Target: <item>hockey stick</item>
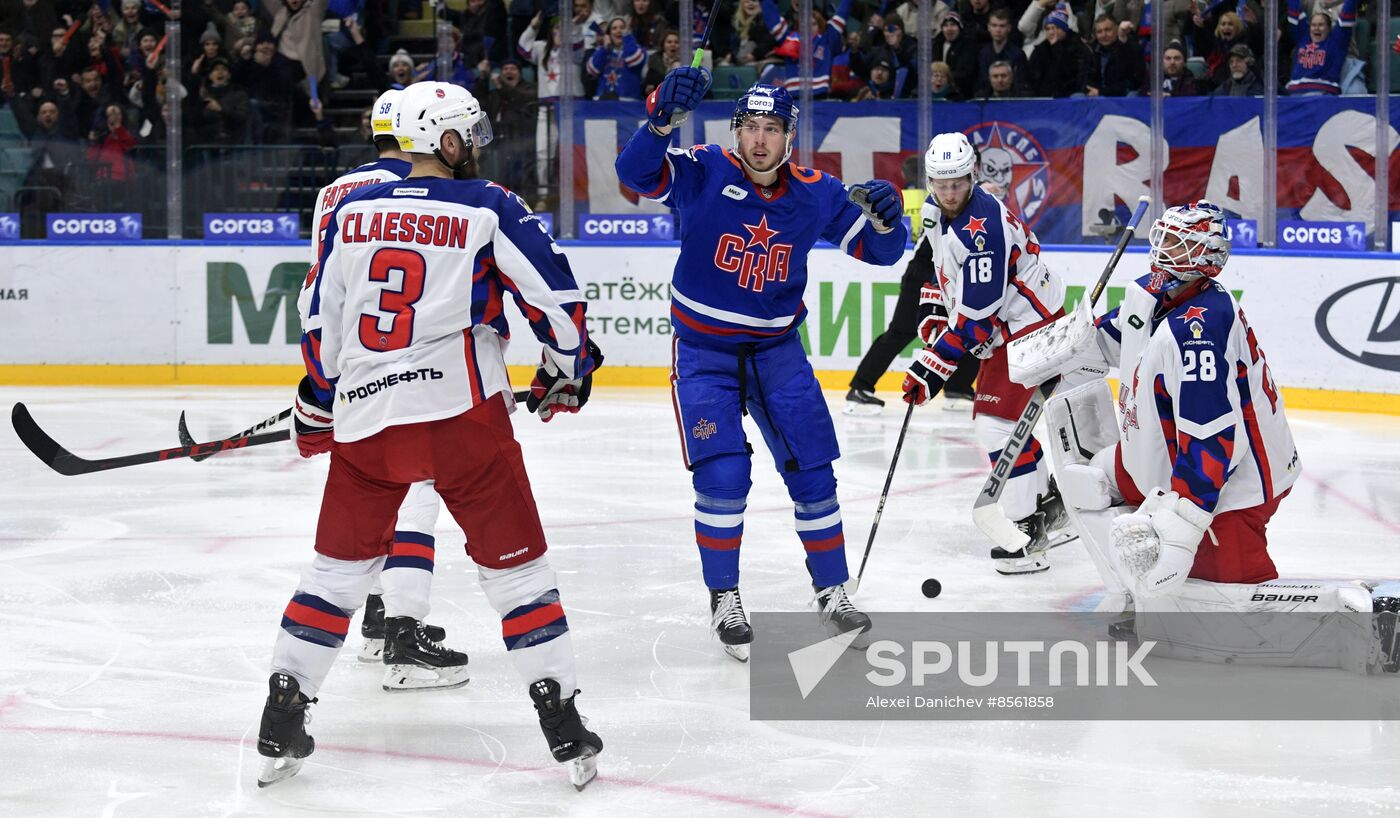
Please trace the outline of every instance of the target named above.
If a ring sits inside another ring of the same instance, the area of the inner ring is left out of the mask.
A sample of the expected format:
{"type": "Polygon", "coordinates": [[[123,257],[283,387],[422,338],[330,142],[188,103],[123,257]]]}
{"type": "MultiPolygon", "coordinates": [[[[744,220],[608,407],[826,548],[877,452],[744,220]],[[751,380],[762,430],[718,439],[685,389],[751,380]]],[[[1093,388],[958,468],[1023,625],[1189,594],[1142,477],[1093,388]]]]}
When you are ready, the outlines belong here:
{"type": "MultiPolygon", "coordinates": [[[[226,439],[233,440],[249,437],[274,426],[290,417],[292,409],[288,408],[275,415],[226,439]]],[[[182,445],[188,447],[196,447],[201,445],[192,436],[187,428],[185,411],[181,411],[178,423],[177,432],[182,445]]],[[[206,454],[191,455],[190,459],[198,462],[213,456],[216,452],[212,451],[206,454]]]]}
{"type": "MultiPolygon", "coordinates": [[[[710,41],[716,21],[720,15],[720,0],[715,0],[706,24],[701,43],[694,53],[690,68],[700,68],[710,41]]],[[[687,111],[677,111],[672,114],[669,124],[674,129],[688,119],[691,112],[687,111]]]]}
{"type": "MultiPolygon", "coordinates": [[[[237,440],[252,436],[264,430],[274,426],[290,417],[293,410],[288,407],[278,414],[268,418],[253,426],[225,439],[221,442],[237,440]]],[[[212,445],[198,443],[189,432],[186,422],[186,413],[182,411],[177,423],[177,433],[182,445],[186,447],[198,447],[212,445]]],[[[200,454],[189,455],[190,459],[199,462],[229,449],[225,448],[219,448],[200,454]]],[[[523,390],[512,393],[516,403],[523,403],[530,394],[529,390],[523,390]]]]}
{"type": "MultiPolygon", "coordinates": [[[[974,505],[973,514],[974,523],[994,544],[1009,552],[1019,552],[1029,541],[1029,537],[1001,513],[997,503],[1005,487],[1014,464],[1026,448],[1048,398],[1058,384],[1060,378],[1054,377],[1037,387],[1018,420],[980,492],[974,505]]],[[[1150,201],[1147,195],[1139,197],[1136,208],[1118,241],[1109,261],[1087,297],[1090,312],[1106,286],[1138,224],[1146,212],[1150,201]]]]}
{"type": "Polygon", "coordinates": [[[857,574],[853,588],[848,592],[852,597],[858,591],[882,515],[902,448],[913,413],[916,404],[910,403],[907,410],[897,441],[887,476],[878,504],[862,559],[857,574]]]}
{"type": "Polygon", "coordinates": [[[28,449],[44,463],[61,474],[71,476],[167,460],[177,459],[290,440],[291,432],[286,430],[181,447],[95,460],[86,459],[73,454],[65,449],[40,428],[22,403],[15,403],[12,412],[12,424],[18,436],[28,449]]]}

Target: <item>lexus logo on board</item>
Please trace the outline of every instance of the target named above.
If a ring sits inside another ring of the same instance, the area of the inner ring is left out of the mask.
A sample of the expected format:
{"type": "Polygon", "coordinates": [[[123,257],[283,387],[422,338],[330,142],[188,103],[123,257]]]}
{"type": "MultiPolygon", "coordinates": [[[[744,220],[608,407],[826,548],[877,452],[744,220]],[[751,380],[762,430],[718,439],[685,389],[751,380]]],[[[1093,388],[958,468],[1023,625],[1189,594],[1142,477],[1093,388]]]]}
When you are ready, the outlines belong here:
{"type": "Polygon", "coordinates": [[[1387,277],[1358,282],[1335,292],[1322,303],[1316,315],[1315,324],[1318,334],[1327,345],[1345,357],[1376,368],[1400,372],[1400,285],[1400,277],[1387,277]]]}

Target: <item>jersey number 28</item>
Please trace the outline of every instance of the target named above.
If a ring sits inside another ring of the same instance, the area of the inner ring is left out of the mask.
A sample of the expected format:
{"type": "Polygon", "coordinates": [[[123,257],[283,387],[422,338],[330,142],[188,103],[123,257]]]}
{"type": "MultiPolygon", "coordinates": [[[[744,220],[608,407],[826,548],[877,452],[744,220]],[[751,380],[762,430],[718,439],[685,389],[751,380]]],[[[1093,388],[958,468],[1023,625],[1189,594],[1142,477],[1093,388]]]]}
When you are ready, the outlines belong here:
{"type": "Polygon", "coordinates": [[[389,330],[380,330],[381,315],[361,314],[359,322],[359,338],[364,347],[372,351],[385,352],[406,348],[412,342],[415,313],[413,305],[422,297],[424,284],[425,259],[415,251],[397,248],[384,248],[375,252],[370,262],[369,277],[371,282],[388,284],[391,280],[391,272],[397,270],[403,274],[399,289],[381,288],[378,309],[389,317],[389,330]]]}

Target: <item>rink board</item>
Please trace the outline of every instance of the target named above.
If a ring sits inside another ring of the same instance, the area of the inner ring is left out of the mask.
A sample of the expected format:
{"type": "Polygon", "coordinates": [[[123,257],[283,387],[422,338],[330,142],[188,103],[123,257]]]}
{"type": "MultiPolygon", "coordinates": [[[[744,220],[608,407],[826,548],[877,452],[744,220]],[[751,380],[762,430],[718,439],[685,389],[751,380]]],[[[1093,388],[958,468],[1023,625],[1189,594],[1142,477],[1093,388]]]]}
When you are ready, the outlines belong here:
{"type": "MultiPolygon", "coordinates": [[[[265,368],[274,367],[277,378],[300,365],[295,297],[307,270],[303,246],[238,247],[172,243],[152,246],[104,247],[49,244],[6,246],[7,264],[0,271],[0,317],[11,340],[0,349],[0,383],[267,383],[265,368]]],[[[1375,411],[1395,407],[1400,388],[1400,261],[1393,255],[1299,257],[1274,253],[1242,254],[1233,257],[1223,283],[1238,294],[1281,387],[1357,394],[1338,403],[1375,411]]],[[[565,252],[589,303],[590,331],[607,354],[612,383],[661,385],[670,362],[669,277],[676,258],[676,246],[571,246],[565,252]]],[[[836,386],[888,323],[905,263],[883,268],[861,264],[829,247],[811,253],[804,334],[815,368],[832,373],[827,386],[836,386]]],[[[1104,251],[1048,247],[1043,258],[1066,279],[1075,300],[1095,281],[1107,257],[1104,251]]],[[[508,350],[508,363],[527,368],[538,359],[538,350],[520,313],[509,309],[515,341],[508,350]]],[[[1122,260],[1113,281],[1122,283],[1145,271],[1145,255],[1136,248],[1122,260]]],[[[1110,286],[1105,303],[1116,304],[1123,290],[1110,286]]]]}

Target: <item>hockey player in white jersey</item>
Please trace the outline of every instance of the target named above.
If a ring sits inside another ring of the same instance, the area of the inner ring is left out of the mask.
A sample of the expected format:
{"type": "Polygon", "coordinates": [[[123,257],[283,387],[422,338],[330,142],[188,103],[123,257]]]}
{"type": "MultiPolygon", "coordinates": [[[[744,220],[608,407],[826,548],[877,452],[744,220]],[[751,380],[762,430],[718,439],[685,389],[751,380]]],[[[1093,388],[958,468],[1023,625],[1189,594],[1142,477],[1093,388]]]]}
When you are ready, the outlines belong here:
{"type": "Polygon", "coordinates": [[[1105,610],[1135,609],[1136,635],[1158,641],[1167,651],[1197,659],[1394,671],[1400,662],[1395,643],[1396,599],[1372,596],[1364,583],[1281,580],[1267,549],[1267,524],[1300,475],[1302,465],[1262,346],[1231,293],[1214,280],[1230,257],[1222,210],[1208,201],[1169,208],[1150,229],[1150,273],[1129,285],[1124,301],[1091,324],[1083,311],[1062,319],[1058,343],[1045,346],[1039,359],[1013,350],[1012,377],[1030,384],[1075,371],[1121,367],[1118,430],[1107,388],[1100,379],[1051,398],[1045,411],[1056,446],[1053,453],[1065,501],[1108,588],[1105,610]],[[1355,618],[1256,617],[1245,627],[1232,625],[1235,619],[1189,618],[1191,634],[1153,613],[1354,614],[1355,618]]]}
{"type": "MultiPolygon", "coordinates": [[[[904,381],[905,400],[921,406],[938,394],[965,354],[981,358],[974,405],[974,432],[994,465],[1033,391],[1007,379],[1005,343],[1063,316],[1064,284],[1041,260],[1037,237],[999,199],[973,183],[977,156],[962,132],[939,134],[931,141],[924,161],[930,196],[924,207],[925,231],[933,251],[934,278],[921,296],[920,333],[928,344],[915,356],[904,381]]],[[[996,547],[990,551],[997,571],[1007,575],[1047,570],[1048,533],[1060,525],[1064,516],[1038,441],[1033,438],[1014,465],[1000,500],[1001,511],[1029,537],[1029,543],[1015,553],[996,547]]]]}
{"type": "MultiPolygon", "coordinates": [[[[385,691],[447,689],[464,686],[469,680],[467,654],[440,646],[446,635],[444,629],[423,622],[428,613],[435,558],[435,528],[440,502],[430,480],[413,484],[385,536],[390,541],[389,553],[366,598],[361,626],[360,661],[387,664],[382,685],[385,691]],[[429,640],[419,643],[414,634],[420,622],[429,640]]],[[[321,338],[320,317],[309,315],[322,237],[337,204],[359,187],[403,179],[412,167],[393,134],[393,118],[403,91],[391,89],[378,96],[371,110],[371,137],[379,157],[344,174],[318,191],[313,217],[312,254],[313,264],[297,301],[303,328],[302,349],[307,371],[302,387],[319,395],[322,402],[329,400],[331,389],[320,369],[319,348],[321,338]]],[[[295,438],[302,456],[308,457],[328,451],[330,436],[311,434],[295,438]]]]}
{"type": "Polygon", "coordinates": [[[602,741],[586,727],[575,706],[576,676],[570,633],[536,506],[509,417],[514,405],[503,356],[507,333],[502,296],[509,291],[544,347],[527,406],[543,420],[580,409],[588,399],[593,371],[603,357],[585,331],[585,304],[564,255],[520,198],[496,184],[454,178],[469,175],[474,153],[490,141],[490,123],[471,94],[459,86],[425,81],[404,91],[394,133],[414,164],[407,179],[356,189],[337,205],[326,225],[308,315],[321,318],[319,361],[335,400],[326,403],[313,391],[299,390],[295,416],[298,436],[330,435],[331,462],[316,536],[315,554],[284,614],[276,644],[257,748],[267,760],[258,783],[267,785],[295,774],[314,747],[304,719],[388,550],[383,535],[412,484],[429,479],[464,532],[486,596],[500,614],[506,651],[527,686],[553,757],[568,766],[579,789],[593,779],[602,741]]]}

